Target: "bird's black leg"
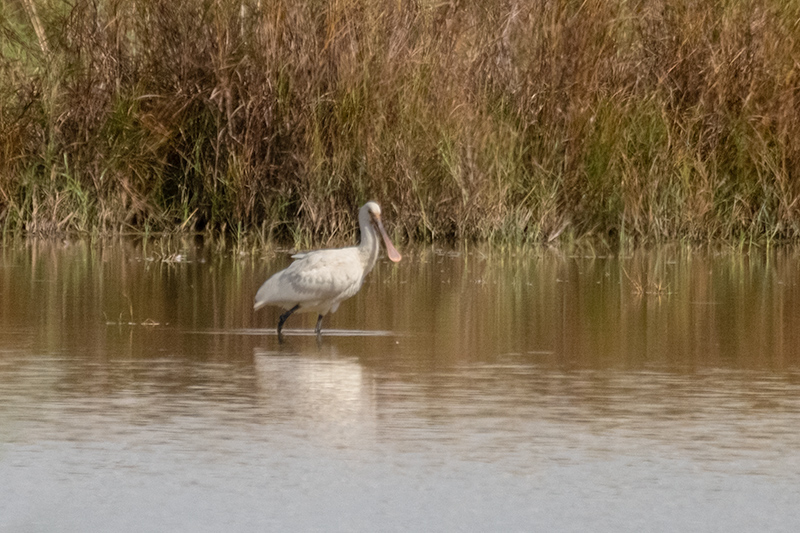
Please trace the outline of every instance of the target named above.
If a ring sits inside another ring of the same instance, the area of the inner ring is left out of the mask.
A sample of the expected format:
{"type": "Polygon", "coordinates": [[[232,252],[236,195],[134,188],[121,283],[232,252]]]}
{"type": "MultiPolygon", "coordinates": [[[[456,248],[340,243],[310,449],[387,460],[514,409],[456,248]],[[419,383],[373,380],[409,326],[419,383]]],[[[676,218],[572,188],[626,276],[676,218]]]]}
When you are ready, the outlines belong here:
{"type": "Polygon", "coordinates": [[[281,331],[283,325],[290,315],[301,306],[298,304],[292,308],[287,311],[280,316],[277,328],[279,342],[283,342],[283,337],[281,331]]]}
{"type": "Polygon", "coordinates": [[[324,316],[320,314],[317,321],[315,331],[317,335],[318,339],[321,335],[321,328],[323,317],[324,316]]]}

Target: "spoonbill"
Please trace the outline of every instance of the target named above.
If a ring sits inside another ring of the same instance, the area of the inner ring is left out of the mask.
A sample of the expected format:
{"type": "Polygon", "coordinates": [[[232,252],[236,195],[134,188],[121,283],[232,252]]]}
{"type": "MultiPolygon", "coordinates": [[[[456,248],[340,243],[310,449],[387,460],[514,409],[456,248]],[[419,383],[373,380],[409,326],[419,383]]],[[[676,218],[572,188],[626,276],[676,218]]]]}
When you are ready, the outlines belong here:
{"type": "Polygon", "coordinates": [[[361,287],[366,276],[375,266],[380,250],[378,231],[382,237],[388,257],[393,262],[401,261],[401,256],[388,237],[381,220],[381,210],[377,202],[371,201],[363,205],[359,211],[360,245],[336,249],[326,249],[294,254],[295,261],[285,269],[274,274],[264,282],[257,292],[254,307],[255,311],[266,305],[278,306],[287,310],[279,318],[277,329],[279,342],[283,341],[281,330],[288,317],[295,312],[317,312],[318,316],[315,331],[319,339],[324,315],[335,312],[342,301],[355,295],[361,287]]]}

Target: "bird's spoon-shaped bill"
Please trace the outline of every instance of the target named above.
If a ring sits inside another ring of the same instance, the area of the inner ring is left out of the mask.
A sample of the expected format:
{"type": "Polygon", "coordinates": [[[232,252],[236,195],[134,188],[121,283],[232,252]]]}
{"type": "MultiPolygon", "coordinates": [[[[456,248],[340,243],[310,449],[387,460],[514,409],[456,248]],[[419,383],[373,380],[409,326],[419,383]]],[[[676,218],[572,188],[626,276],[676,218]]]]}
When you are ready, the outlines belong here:
{"type": "Polygon", "coordinates": [[[380,218],[376,218],[377,225],[380,232],[382,236],[387,251],[387,255],[390,260],[394,262],[399,262],[402,258],[401,254],[397,250],[394,246],[385,230],[380,218]]]}

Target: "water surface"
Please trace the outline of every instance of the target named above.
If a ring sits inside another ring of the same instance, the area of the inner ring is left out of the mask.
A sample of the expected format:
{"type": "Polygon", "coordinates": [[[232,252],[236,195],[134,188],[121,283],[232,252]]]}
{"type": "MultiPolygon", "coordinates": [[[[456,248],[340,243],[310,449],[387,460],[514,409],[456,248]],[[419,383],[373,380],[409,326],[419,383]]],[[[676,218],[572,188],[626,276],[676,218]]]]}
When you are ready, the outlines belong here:
{"type": "Polygon", "coordinates": [[[316,317],[292,316],[287,324],[287,342],[280,346],[274,333],[279,310],[252,311],[252,296],[266,276],[290,262],[285,251],[241,252],[196,241],[121,241],[94,243],[24,241],[4,246],[0,263],[0,531],[251,531],[255,530],[354,531],[795,531],[800,523],[800,258],[794,249],[699,251],[678,247],[601,257],[562,250],[408,249],[397,266],[382,259],[359,294],[325,319],[321,343],[311,333],[316,317]]]}

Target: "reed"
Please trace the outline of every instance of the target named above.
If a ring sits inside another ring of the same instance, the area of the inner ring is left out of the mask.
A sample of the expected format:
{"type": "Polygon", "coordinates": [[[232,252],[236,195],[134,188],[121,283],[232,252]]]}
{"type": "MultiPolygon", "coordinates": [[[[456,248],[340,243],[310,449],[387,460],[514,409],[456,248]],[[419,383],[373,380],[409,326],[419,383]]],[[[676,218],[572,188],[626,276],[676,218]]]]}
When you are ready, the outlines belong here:
{"type": "Polygon", "coordinates": [[[800,237],[800,75],[800,2],[781,0],[655,0],[519,2],[320,0],[302,2],[246,0],[74,0],[68,3],[39,0],[3,0],[0,21],[0,223],[5,231],[43,234],[64,232],[203,231],[298,243],[342,242],[353,238],[355,209],[368,198],[380,200],[399,240],[479,240],[520,243],[596,237],[609,242],[782,240],[800,237]]]}

